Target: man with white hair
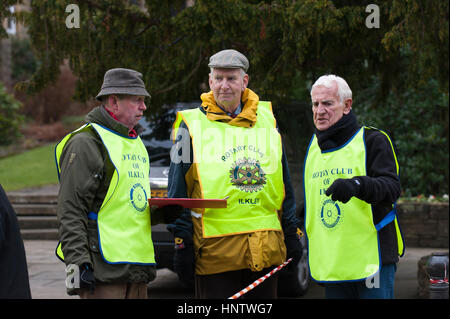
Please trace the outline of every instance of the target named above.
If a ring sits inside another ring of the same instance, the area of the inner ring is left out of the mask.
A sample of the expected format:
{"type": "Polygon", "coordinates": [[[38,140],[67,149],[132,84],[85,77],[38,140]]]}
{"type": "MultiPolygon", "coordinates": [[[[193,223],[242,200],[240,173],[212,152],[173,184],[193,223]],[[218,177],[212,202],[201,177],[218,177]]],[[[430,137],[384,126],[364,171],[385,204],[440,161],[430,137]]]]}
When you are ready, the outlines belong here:
{"type": "Polygon", "coordinates": [[[386,133],[373,127],[359,126],[356,117],[352,111],[352,91],[345,80],[335,75],[324,75],[315,82],[311,91],[313,118],[316,129],[308,148],[305,160],[304,175],[305,204],[304,218],[308,242],[310,271],[313,279],[324,284],[327,298],[393,298],[396,264],[405,251],[396,215],[395,203],[400,195],[399,167],[391,139],[386,133]]]}

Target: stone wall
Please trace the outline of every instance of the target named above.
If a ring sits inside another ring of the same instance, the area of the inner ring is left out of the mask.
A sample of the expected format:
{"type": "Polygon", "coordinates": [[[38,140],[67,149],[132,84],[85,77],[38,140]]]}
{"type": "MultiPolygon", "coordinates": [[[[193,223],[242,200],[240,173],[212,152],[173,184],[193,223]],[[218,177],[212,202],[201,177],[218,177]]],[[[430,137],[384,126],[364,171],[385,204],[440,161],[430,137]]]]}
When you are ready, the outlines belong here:
{"type": "Polygon", "coordinates": [[[442,248],[449,248],[449,203],[403,202],[397,204],[398,219],[405,242],[406,247],[419,247],[442,248]]]}

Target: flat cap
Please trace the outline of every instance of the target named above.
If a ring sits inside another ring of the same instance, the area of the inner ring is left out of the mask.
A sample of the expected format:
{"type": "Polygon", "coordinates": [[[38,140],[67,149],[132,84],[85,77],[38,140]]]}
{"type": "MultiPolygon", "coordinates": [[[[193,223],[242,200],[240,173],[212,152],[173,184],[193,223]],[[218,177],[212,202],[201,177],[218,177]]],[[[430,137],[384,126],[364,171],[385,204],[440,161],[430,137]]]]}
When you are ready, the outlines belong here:
{"type": "Polygon", "coordinates": [[[96,97],[97,100],[101,100],[102,96],[114,94],[121,94],[132,95],[145,96],[150,97],[150,95],[145,88],[144,83],[142,79],[142,74],[134,70],[122,68],[115,68],[107,71],[104,76],[104,80],[100,91],[96,97]]]}
{"type": "Polygon", "coordinates": [[[226,49],[228,50],[223,50],[211,56],[209,62],[208,66],[211,68],[228,68],[233,69],[240,68],[247,72],[249,66],[249,62],[247,58],[241,53],[233,49],[226,49]]]}

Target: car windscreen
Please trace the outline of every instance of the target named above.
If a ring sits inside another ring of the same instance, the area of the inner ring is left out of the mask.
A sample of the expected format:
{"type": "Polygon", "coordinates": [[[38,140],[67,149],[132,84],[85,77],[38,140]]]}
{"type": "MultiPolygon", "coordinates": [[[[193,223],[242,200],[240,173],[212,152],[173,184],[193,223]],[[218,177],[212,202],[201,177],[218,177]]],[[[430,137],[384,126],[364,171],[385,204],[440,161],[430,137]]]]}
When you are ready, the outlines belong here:
{"type": "Polygon", "coordinates": [[[151,113],[151,107],[146,116],[146,118],[141,119],[139,123],[145,130],[139,135],[147,149],[150,159],[151,166],[155,167],[158,166],[170,166],[170,150],[173,144],[170,138],[172,127],[176,117],[177,112],[186,109],[195,108],[199,106],[200,102],[191,102],[189,103],[178,103],[172,106],[164,106],[158,113],[151,113]]]}

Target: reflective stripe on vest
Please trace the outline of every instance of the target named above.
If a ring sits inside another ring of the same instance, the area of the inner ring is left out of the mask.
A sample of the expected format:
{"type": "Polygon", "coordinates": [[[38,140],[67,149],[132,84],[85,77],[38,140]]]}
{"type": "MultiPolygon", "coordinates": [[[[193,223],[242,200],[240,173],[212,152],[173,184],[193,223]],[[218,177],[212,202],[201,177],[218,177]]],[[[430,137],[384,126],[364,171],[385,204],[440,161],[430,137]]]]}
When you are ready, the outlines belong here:
{"type": "MultiPolygon", "coordinates": [[[[281,137],[276,128],[276,123],[272,113],[270,102],[258,102],[258,118],[255,126],[250,128],[233,126],[221,122],[209,120],[199,109],[180,111],[176,123],[180,123],[180,115],[187,126],[192,140],[194,163],[197,167],[202,198],[209,199],[220,199],[228,196],[228,207],[223,209],[214,209],[206,208],[202,214],[203,237],[218,237],[242,233],[248,233],[260,230],[270,230],[281,231],[281,227],[277,212],[281,207],[284,196],[284,189],[281,158],[282,154],[281,137]]],[[[178,130],[177,124],[173,129],[178,130]]]]}
{"type": "Polygon", "coordinates": [[[377,273],[381,264],[377,230],[374,224],[371,205],[355,197],[351,198],[346,204],[339,201],[335,202],[325,195],[326,189],[338,178],[349,178],[366,175],[366,153],[364,139],[364,128],[361,128],[347,143],[340,148],[322,152],[314,135],[307,151],[304,170],[305,210],[305,225],[308,241],[309,265],[312,278],[320,282],[334,282],[363,280],[377,273]]]}
{"type": "MultiPolygon", "coordinates": [[[[151,233],[150,211],[148,201],[150,196],[149,169],[149,159],[147,151],[140,138],[125,137],[94,123],[89,123],[65,137],[55,148],[56,163],[59,175],[60,171],[60,156],[65,145],[72,136],[91,127],[98,133],[104,145],[115,168],[107,193],[98,213],[89,213],[90,219],[97,217],[100,250],[103,258],[107,263],[155,264],[154,251],[151,233]]],[[[63,260],[61,245],[59,244],[57,248],[58,257],[63,260]]]]}

